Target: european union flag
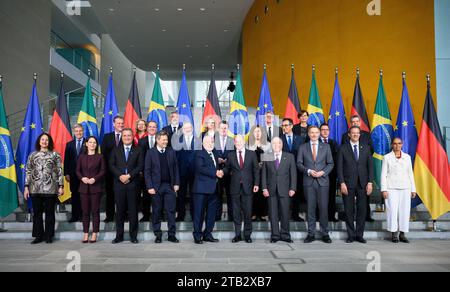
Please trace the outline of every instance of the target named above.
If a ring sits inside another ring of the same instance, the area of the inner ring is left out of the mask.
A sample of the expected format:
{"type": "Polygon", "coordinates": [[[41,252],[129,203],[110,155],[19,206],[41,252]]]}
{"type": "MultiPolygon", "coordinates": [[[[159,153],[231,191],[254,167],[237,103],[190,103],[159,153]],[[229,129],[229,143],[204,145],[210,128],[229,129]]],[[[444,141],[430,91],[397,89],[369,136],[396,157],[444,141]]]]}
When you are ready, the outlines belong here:
{"type": "MultiPolygon", "coordinates": [[[[35,151],[35,144],[38,138],[43,132],[43,127],[38,96],[37,93],[36,79],[35,78],[26,114],[20,136],[16,153],[16,160],[17,180],[19,189],[23,194],[26,174],[26,166],[28,158],[31,152],[35,151]]],[[[32,209],[31,198],[28,201],[28,208],[30,212],[32,209]]]]}
{"type": "Polygon", "coordinates": [[[193,115],[191,109],[191,104],[187,85],[186,76],[186,70],[183,69],[181,86],[177,104],[177,108],[179,113],[180,119],[180,123],[184,124],[185,123],[191,123],[194,129],[194,133],[195,133],[195,129],[193,115]]]}
{"type": "Polygon", "coordinates": [[[102,120],[101,132],[100,135],[99,142],[101,145],[105,134],[110,133],[114,131],[114,117],[118,115],[118,107],[114,89],[113,82],[113,76],[111,72],[109,79],[109,83],[106,98],[102,120]]]}
{"type": "MultiPolygon", "coordinates": [[[[418,134],[415,121],[414,116],[411,105],[408,91],[406,81],[406,76],[407,75],[403,74],[403,85],[402,98],[396,123],[394,137],[398,137],[402,139],[403,143],[403,152],[408,153],[411,157],[412,161],[412,165],[414,165],[417,148],[418,140],[418,134]]],[[[418,196],[412,200],[412,207],[414,208],[422,203],[418,196]]]]}
{"type": "Polygon", "coordinates": [[[339,84],[337,70],[336,75],[333,99],[330,111],[329,120],[328,124],[330,128],[330,138],[336,141],[341,146],[342,140],[343,135],[348,131],[348,125],[346,117],[345,109],[343,103],[342,97],[339,84]]]}
{"type": "Polygon", "coordinates": [[[260,97],[258,106],[256,116],[257,125],[259,125],[265,121],[264,115],[265,116],[267,112],[271,112],[274,113],[274,109],[272,101],[271,95],[267,78],[266,69],[266,64],[264,67],[264,72],[262,85],[260,93],[260,97]]]}

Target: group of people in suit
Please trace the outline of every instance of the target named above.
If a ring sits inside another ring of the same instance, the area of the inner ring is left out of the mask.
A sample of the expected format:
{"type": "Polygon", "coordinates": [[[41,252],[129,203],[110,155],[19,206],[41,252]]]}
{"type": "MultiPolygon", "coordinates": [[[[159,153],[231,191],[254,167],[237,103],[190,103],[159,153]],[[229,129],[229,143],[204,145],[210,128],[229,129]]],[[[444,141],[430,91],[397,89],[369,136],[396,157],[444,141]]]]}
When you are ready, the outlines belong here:
{"type": "MultiPolygon", "coordinates": [[[[95,137],[85,138],[82,125],[75,125],[73,129],[75,139],[67,144],[64,162],[64,176],[70,183],[72,194],[72,222],[83,220],[83,243],[97,242],[100,222],[100,200],[102,193],[106,193],[106,222],[116,222],[116,236],[112,243],[117,244],[124,240],[124,224],[128,220],[131,243],[138,243],[139,220],[138,213],[141,205],[143,215],[140,222],[151,221],[156,243],[162,243],[161,221],[168,219],[168,242],[179,243],[176,234],[176,222],[185,221],[188,199],[193,223],[193,237],[196,244],[219,241],[213,237],[215,222],[221,219],[224,212],[222,199],[226,198],[228,219],[234,222],[235,234],[232,242],[252,242],[252,220],[268,216],[271,229],[271,242],[283,241],[292,243],[289,220],[307,221],[308,235],[303,242],[310,243],[316,240],[316,221],[320,221],[320,231],[322,242],[331,243],[328,221],[337,221],[335,201],[337,186],[343,196],[348,237],[347,243],[355,241],[365,243],[364,234],[365,223],[368,217],[368,198],[372,194],[374,177],[372,161],[373,149],[368,133],[361,131],[358,116],[352,117],[352,126],[344,136],[340,148],[329,136],[329,126],[324,123],[321,127],[307,126],[308,113],[303,111],[299,114],[300,124],[294,125],[290,118],[283,119],[280,127],[275,124],[273,112],[267,113],[263,122],[252,129],[248,141],[245,136],[228,137],[229,127],[226,121],[220,122],[217,132],[215,118],[207,119],[204,134],[197,138],[190,123],[180,124],[178,112],[170,114],[170,125],[158,132],[157,122],[138,120],[136,130],[124,128],[124,119],[118,115],[114,120],[114,132],[105,135],[101,147],[95,137]],[[299,215],[299,206],[303,199],[307,205],[307,217],[303,220],[299,215]],[[89,239],[89,228],[91,217],[93,222],[93,233],[89,239]]],[[[383,166],[382,189],[384,198],[388,201],[388,226],[393,235],[393,242],[399,241],[395,232],[400,229],[400,241],[407,242],[405,235],[408,230],[409,211],[406,197],[415,194],[410,158],[401,151],[401,140],[395,139],[393,144],[394,154],[386,156],[383,166]],[[401,180],[394,179],[403,171],[401,180]]],[[[48,224],[50,231],[44,234],[40,221],[36,217],[36,243],[53,236],[51,229],[52,223],[50,215],[48,224]]],[[[27,194],[38,198],[43,196],[28,191],[29,187],[37,188],[32,176],[32,162],[27,168],[27,194]]],[[[52,175],[57,179],[53,185],[54,193],[61,194],[62,178],[52,175]]],[[[42,139],[52,141],[47,133],[42,139]]],[[[57,154],[52,164],[58,166],[57,154]]],[[[37,144],[36,148],[39,153],[41,148],[48,149],[37,144]]]]}

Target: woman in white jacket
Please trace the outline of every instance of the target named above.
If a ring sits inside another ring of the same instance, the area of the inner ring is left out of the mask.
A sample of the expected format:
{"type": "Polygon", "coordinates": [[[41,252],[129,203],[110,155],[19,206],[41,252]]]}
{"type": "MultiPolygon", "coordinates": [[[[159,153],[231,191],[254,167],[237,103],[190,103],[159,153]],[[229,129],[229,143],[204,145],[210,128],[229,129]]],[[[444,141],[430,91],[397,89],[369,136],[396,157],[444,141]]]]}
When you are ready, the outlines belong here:
{"type": "Polygon", "coordinates": [[[400,241],[404,243],[410,243],[406,237],[405,233],[409,232],[409,227],[411,204],[411,199],[416,197],[416,190],[412,165],[412,161],[410,156],[402,151],[403,141],[399,138],[394,138],[392,142],[392,152],[384,156],[382,167],[381,180],[381,189],[383,196],[386,201],[387,221],[387,230],[392,233],[392,242],[397,243],[400,241]],[[400,237],[396,234],[400,230],[400,237]]]}

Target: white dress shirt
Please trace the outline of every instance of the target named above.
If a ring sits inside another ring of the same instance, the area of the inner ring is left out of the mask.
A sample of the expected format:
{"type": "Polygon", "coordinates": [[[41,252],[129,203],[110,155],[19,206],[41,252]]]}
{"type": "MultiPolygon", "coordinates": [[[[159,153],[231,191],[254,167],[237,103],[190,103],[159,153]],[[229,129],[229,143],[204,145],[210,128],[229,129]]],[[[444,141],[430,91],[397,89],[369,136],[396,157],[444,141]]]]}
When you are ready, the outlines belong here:
{"type": "Polygon", "coordinates": [[[244,148],[241,150],[236,150],[236,154],[238,163],[240,163],[240,160],[239,155],[240,157],[239,153],[240,154],[239,152],[241,151],[241,155],[242,155],[243,162],[245,162],[245,157],[246,149],[244,148]]]}
{"type": "Polygon", "coordinates": [[[359,142],[355,143],[354,144],[351,140],[350,142],[352,153],[354,153],[355,146],[354,148],[355,144],[357,146],[358,159],[360,158],[360,155],[359,142]]]}
{"type": "Polygon", "coordinates": [[[386,193],[389,189],[402,190],[410,189],[412,192],[416,192],[415,182],[412,165],[411,158],[409,155],[403,152],[401,154],[401,158],[396,158],[394,151],[384,156],[383,160],[381,176],[381,191],[386,193]]]}

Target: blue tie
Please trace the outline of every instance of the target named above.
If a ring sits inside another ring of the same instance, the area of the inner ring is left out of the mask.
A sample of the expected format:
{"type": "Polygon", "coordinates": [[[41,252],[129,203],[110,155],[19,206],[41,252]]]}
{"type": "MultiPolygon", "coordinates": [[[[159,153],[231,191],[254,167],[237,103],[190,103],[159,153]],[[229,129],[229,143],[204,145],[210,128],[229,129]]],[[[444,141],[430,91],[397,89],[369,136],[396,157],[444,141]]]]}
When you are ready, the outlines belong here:
{"type": "Polygon", "coordinates": [[[130,147],[126,147],[125,155],[126,161],[127,163],[128,161],[128,160],[130,152],[130,147]]]}
{"type": "Polygon", "coordinates": [[[352,146],[354,147],[354,152],[353,150],[355,159],[357,162],[359,159],[358,150],[358,146],[356,145],[352,146]]]}
{"type": "Polygon", "coordinates": [[[288,142],[289,150],[292,151],[292,140],[291,136],[288,136],[288,142]]]}
{"type": "Polygon", "coordinates": [[[81,147],[81,140],[77,140],[76,150],[77,152],[77,157],[80,153],[81,147]]]}

